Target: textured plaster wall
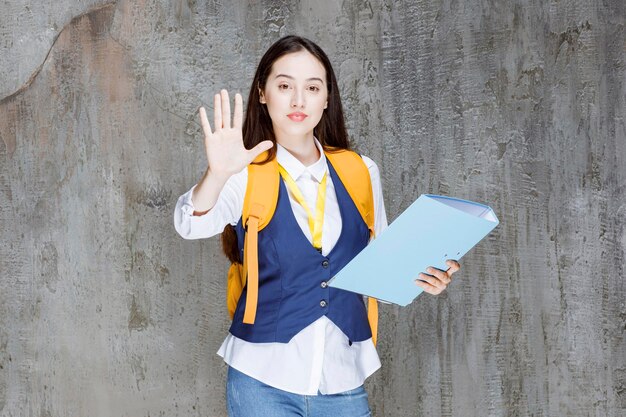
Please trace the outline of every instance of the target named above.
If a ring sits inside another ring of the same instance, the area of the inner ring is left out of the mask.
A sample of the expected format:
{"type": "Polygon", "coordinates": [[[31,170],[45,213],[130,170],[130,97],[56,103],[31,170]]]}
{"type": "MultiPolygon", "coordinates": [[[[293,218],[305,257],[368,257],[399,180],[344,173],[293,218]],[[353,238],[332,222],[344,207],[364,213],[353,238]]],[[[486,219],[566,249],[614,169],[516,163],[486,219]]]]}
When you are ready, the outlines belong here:
{"type": "Polygon", "coordinates": [[[281,35],[296,33],[312,38],[329,53],[339,78],[349,130],[355,147],[378,162],[382,172],[388,216],[392,220],[421,193],[440,193],[487,202],[500,217],[501,225],[463,260],[463,268],[447,292],[438,297],[424,295],[407,308],[382,306],[379,350],[384,367],[366,382],[375,416],[626,416],[626,290],[624,285],[626,238],[626,7],[623,0],[499,1],[336,1],[247,2],[199,1],[38,2],[0,1],[0,416],[225,416],[224,393],[225,367],[216,352],[229,327],[224,305],[226,263],[217,240],[185,241],[174,232],[172,214],[176,198],[197,181],[206,165],[196,110],[222,87],[247,93],[258,58],[281,35]]]}

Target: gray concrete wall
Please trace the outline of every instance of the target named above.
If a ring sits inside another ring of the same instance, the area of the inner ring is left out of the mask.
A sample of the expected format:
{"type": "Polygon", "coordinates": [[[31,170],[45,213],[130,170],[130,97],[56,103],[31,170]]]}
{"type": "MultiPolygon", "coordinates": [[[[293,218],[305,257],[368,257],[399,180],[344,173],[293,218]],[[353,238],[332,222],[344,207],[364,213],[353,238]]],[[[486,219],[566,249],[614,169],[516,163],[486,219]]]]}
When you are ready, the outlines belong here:
{"type": "Polygon", "coordinates": [[[407,308],[382,306],[379,350],[384,367],[366,383],[375,416],[626,416],[626,310],[624,276],[626,240],[626,37],[624,0],[500,1],[326,1],[255,2],[147,1],[1,2],[0,13],[0,416],[224,416],[224,365],[215,353],[229,328],[224,302],[226,264],[217,238],[186,242],[173,231],[172,214],[176,198],[196,182],[206,165],[196,111],[221,87],[247,93],[255,66],[266,47],[284,34],[297,33],[314,39],[329,53],[339,78],[351,136],[357,148],[378,162],[382,172],[390,221],[423,192],[447,194],[490,203],[502,224],[463,260],[463,268],[447,292],[438,297],[424,296],[407,308]]]}

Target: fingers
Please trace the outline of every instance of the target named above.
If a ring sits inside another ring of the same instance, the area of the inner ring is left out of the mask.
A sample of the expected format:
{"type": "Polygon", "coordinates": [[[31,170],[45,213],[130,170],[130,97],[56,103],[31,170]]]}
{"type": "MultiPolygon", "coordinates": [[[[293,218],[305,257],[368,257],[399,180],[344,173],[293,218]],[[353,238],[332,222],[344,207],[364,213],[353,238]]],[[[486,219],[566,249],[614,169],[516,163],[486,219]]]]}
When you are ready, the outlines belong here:
{"type": "Polygon", "coordinates": [[[260,154],[269,149],[273,147],[273,142],[269,140],[266,140],[261,142],[254,147],[249,152],[252,157],[251,161],[254,161],[260,154]]]}
{"type": "Polygon", "coordinates": [[[439,289],[444,290],[447,286],[447,284],[451,281],[448,279],[437,276],[429,275],[424,273],[420,273],[418,278],[420,279],[418,280],[424,281],[439,289]]]}
{"type": "Polygon", "coordinates": [[[235,101],[234,120],[231,125],[231,112],[229,96],[227,90],[222,89],[219,94],[215,94],[214,99],[214,126],[215,130],[224,129],[222,128],[228,129],[232,127],[240,129],[242,126],[243,112],[242,97],[238,92],[235,96],[235,101]]]}
{"type": "Polygon", "coordinates": [[[444,284],[447,285],[451,282],[451,278],[448,273],[438,269],[436,268],[430,267],[425,271],[429,274],[433,276],[444,284]]]}
{"type": "Polygon", "coordinates": [[[229,98],[227,90],[223,89],[220,93],[221,97],[222,115],[222,128],[231,128],[231,112],[229,98]]]}
{"type": "Polygon", "coordinates": [[[242,98],[241,94],[237,93],[235,96],[235,103],[234,116],[233,127],[237,129],[242,129],[243,109],[242,98]]]}
{"type": "Polygon", "coordinates": [[[437,295],[444,291],[443,290],[443,289],[438,288],[429,283],[418,280],[415,280],[415,284],[420,287],[426,292],[433,295],[437,295]]]}
{"type": "Polygon", "coordinates": [[[448,271],[445,271],[449,274],[447,275],[451,275],[453,274],[459,270],[461,266],[460,265],[457,261],[453,260],[447,260],[446,263],[449,267],[448,271]]]}
{"type": "Polygon", "coordinates": [[[210,125],[207,118],[206,111],[204,107],[200,107],[199,111],[201,124],[205,137],[210,137],[212,133],[211,130],[210,125]]]}
{"type": "Polygon", "coordinates": [[[460,269],[460,264],[454,260],[447,260],[446,264],[449,268],[446,272],[433,267],[426,268],[426,273],[419,273],[419,279],[415,280],[415,283],[425,291],[431,294],[437,295],[444,291],[451,282],[451,276],[460,269]]]}
{"type": "Polygon", "coordinates": [[[214,128],[216,131],[221,129],[223,128],[222,117],[221,97],[219,93],[214,96],[214,128]]]}

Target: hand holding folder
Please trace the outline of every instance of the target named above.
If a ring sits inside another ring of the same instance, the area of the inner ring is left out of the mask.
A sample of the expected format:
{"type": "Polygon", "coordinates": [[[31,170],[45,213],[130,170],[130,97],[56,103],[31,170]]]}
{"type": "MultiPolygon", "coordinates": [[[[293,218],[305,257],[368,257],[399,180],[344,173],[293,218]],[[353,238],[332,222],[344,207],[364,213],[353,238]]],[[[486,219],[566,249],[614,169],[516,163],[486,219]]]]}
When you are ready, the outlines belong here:
{"type": "Polygon", "coordinates": [[[447,260],[446,263],[450,268],[445,271],[432,267],[427,268],[425,273],[423,272],[419,274],[418,278],[414,282],[424,291],[433,295],[437,295],[444,291],[451,281],[453,274],[462,268],[456,260],[447,260]]]}
{"type": "Polygon", "coordinates": [[[423,290],[414,283],[420,272],[425,272],[431,266],[444,271],[448,269],[445,261],[449,259],[458,260],[497,226],[499,221],[490,207],[470,201],[443,196],[425,194],[421,196],[402,213],[393,223],[329,281],[330,286],[358,293],[400,305],[405,306],[412,302],[423,290]]]}

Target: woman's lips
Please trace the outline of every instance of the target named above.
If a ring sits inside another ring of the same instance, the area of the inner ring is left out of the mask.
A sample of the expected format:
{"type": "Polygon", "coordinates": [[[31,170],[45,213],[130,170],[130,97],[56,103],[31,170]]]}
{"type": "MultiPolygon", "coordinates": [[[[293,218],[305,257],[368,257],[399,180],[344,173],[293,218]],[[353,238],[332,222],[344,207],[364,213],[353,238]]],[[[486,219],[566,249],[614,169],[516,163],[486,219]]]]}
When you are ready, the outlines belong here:
{"type": "Polygon", "coordinates": [[[300,112],[293,112],[295,113],[288,114],[287,117],[288,117],[293,121],[298,122],[302,122],[308,115],[305,114],[300,112]]]}

